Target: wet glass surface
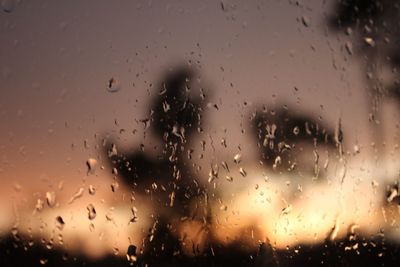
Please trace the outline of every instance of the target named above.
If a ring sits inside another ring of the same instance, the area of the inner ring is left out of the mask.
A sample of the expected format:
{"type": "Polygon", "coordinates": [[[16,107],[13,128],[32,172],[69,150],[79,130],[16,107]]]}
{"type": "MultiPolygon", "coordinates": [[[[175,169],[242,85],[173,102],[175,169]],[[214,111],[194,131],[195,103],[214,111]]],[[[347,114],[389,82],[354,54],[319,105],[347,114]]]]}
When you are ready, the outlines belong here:
{"type": "Polygon", "coordinates": [[[399,123],[400,4],[392,0],[216,1],[54,1],[0,0],[0,266],[346,266],[398,266],[400,252],[399,123]]]}

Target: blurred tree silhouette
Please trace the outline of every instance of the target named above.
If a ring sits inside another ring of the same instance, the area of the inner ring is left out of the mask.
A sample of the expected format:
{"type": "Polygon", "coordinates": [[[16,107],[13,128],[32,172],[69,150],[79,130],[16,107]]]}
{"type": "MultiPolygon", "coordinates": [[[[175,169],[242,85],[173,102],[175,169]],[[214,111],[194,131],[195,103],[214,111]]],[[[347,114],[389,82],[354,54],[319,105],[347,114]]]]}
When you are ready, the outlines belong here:
{"type": "Polygon", "coordinates": [[[286,109],[282,108],[277,110],[267,111],[262,110],[257,113],[253,121],[253,126],[258,142],[258,146],[260,151],[261,161],[267,165],[267,167],[282,171],[286,171],[291,170],[296,162],[296,155],[292,152],[302,143],[307,143],[311,146],[317,147],[317,145],[327,145],[334,149],[335,143],[333,131],[327,128],[320,123],[317,123],[315,119],[302,114],[296,114],[289,112],[289,108],[286,109]]]}

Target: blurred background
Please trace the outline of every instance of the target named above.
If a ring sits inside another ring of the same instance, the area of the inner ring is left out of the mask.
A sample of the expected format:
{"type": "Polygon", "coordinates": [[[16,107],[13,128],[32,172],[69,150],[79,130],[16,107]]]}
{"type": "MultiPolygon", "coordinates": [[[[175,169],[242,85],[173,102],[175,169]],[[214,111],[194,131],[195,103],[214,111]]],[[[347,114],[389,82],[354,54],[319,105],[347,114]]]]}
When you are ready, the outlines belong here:
{"type": "Polygon", "coordinates": [[[399,11],[397,1],[318,0],[222,1],[51,1],[1,0],[0,25],[0,219],[1,265],[105,265],[109,264],[169,266],[193,264],[200,266],[241,266],[316,265],[345,266],[359,263],[395,265],[398,259],[399,231],[398,145],[399,123],[398,83],[399,11]]]}

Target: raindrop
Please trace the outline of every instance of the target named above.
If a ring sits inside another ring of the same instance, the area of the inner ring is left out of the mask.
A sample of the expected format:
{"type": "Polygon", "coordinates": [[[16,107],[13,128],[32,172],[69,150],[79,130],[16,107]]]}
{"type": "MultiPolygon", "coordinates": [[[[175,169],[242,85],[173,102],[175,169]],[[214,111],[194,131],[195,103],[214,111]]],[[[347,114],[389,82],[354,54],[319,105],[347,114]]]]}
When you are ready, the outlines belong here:
{"type": "Polygon", "coordinates": [[[46,199],[47,203],[50,208],[54,207],[56,203],[56,196],[55,192],[46,192],[46,199]]]}
{"type": "Polygon", "coordinates": [[[226,148],[227,147],[226,140],[225,138],[222,138],[220,142],[222,146],[226,148]]]}
{"type": "Polygon", "coordinates": [[[93,185],[89,185],[89,189],[88,190],[90,195],[95,195],[96,191],[95,187],[93,185]]]}
{"type": "Polygon", "coordinates": [[[108,152],[108,156],[111,157],[116,156],[118,153],[116,144],[113,143],[111,146],[111,147],[108,152]]]}
{"type": "Polygon", "coordinates": [[[80,187],[82,188],[79,188],[77,192],[75,192],[75,193],[71,198],[68,203],[68,204],[72,204],[75,200],[82,197],[84,192],[84,188],[80,187]]]}
{"type": "Polygon", "coordinates": [[[387,198],[387,202],[389,203],[393,201],[393,199],[399,195],[399,193],[396,187],[391,187],[389,190],[389,196],[387,198]]]}
{"type": "Polygon", "coordinates": [[[137,247],[133,245],[129,245],[126,256],[127,256],[127,260],[132,264],[136,262],[137,258],[137,252],[136,254],[137,247]]]}
{"type": "Polygon", "coordinates": [[[310,20],[307,16],[303,15],[305,16],[302,16],[301,20],[302,24],[306,27],[309,27],[310,25],[310,20]]]}
{"type": "Polygon", "coordinates": [[[353,53],[352,43],[348,42],[346,42],[345,47],[346,50],[349,55],[352,55],[353,53]]]}
{"type": "Polygon", "coordinates": [[[230,172],[228,164],[224,161],[223,162],[222,160],[221,165],[227,172],[230,172]]]}
{"type": "Polygon", "coordinates": [[[40,199],[38,199],[36,204],[35,207],[35,211],[38,211],[39,212],[43,210],[44,205],[44,201],[43,201],[40,199]]]}
{"type": "Polygon", "coordinates": [[[111,185],[111,188],[112,192],[116,192],[118,190],[119,186],[118,182],[114,181],[111,185]]]}
{"type": "Polygon", "coordinates": [[[92,220],[96,218],[96,212],[95,208],[93,204],[89,204],[87,207],[88,212],[88,216],[89,220],[92,220]]]}
{"type": "Polygon", "coordinates": [[[61,216],[57,216],[56,219],[56,227],[60,230],[62,230],[64,227],[65,223],[62,217],[61,216]]]}
{"type": "Polygon", "coordinates": [[[233,182],[233,177],[231,176],[226,176],[226,180],[230,182],[233,182]]]}
{"type": "Polygon", "coordinates": [[[375,42],[373,38],[369,37],[365,37],[364,40],[364,41],[367,45],[371,47],[375,47],[375,42]]]}
{"type": "Polygon", "coordinates": [[[175,192],[174,191],[169,195],[170,201],[169,206],[172,207],[173,207],[175,198],[175,192]]]}
{"type": "Polygon", "coordinates": [[[1,4],[2,10],[7,13],[11,13],[15,10],[16,2],[15,0],[3,0],[1,4]]]}
{"type": "Polygon", "coordinates": [[[93,158],[89,158],[86,162],[87,168],[88,168],[87,173],[87,175],[92,174],[96,173],[95,172],[95,171],[97,164],[97,160],[93,158]]]}
{"type": "Polygon", "coordinates": [[[241,161],[241,154],[236,154],[234,157],[234,163],[239,164],[241,161]]]}
{"type": "Polygon", "coordinates": [[[239,171],[242,176],[245,177],[247,176],[247,172],[242,168],[240,168],[239,171]]]}
{"type": "Polygon", "coordinates": [[[109,79],[108,84],[107,91],[113,93],[117,92],[121,90],[121,83],[115,78],[113,77],[109,79]]]}
{"type": "Polygon", "coordinates": [[[293,208],[292,205],[288,204],[290,205],[288,205],[284,208],[282,210],[282,215],[285,215],[291,212],[293,208]]]}
{"type": "Polygon", "coordinates": [[[138,221],[137,210],[137,208],[136,207],[132,207],[131,210],[132,214],[132,218],[130,219],[130,223],[133,223],[138,221]]]}

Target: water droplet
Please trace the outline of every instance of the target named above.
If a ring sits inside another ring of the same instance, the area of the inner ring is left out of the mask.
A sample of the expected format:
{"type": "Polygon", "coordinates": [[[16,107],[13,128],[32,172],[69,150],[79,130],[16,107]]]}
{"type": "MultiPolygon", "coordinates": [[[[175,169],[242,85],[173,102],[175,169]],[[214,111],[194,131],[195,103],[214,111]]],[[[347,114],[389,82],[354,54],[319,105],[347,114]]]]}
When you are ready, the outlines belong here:
{"type": "Polygon", "coordinates": [[[15,10],[16,2],[15,0],[2,0],[1,5],[3,11],[7,13],[11,13],[15,10]]]}
{"type": "Polygon", "coordinates": [[[117,92],[121,90],[121,83],[115,78],[113,77],[109,79],[108,84],[107,91],[113,93],[117,92]]]}
{"type": "Polygon", "coordinates": [[[170,201],[169,206],[172,207],[173,207],[175,198],[175,192],[174,191],[169,195],[170,201]]]}
{"type": "Polygon", "coordinates": [[[353,50],[352,43],[348,42],[345,43],[345,48],[348,54],[351,55],[353,54],[353,50]]]}
{"type": "Polygon", "coordinates": [[[89,185],[89,189],[88,190],[90,195],[95,195],[96,191],[95,187],[92,186],[94,185],[89,185]]]}
{"type": "Polygon", "coordinates": [[[118,182],[114,181],[111,185],[111,188],[112,192],[116,192],[118,190],[119,186],[118,182]]]}
{"type": "Polygon", "coordinates": [[[132,264],[136,262],[137,258],[137,252],[136,254],[137,247],[133,245],[129,245],[127,252],[127,259],[131,264],[132,262],[132,264]]]}
{"type": "Polygon", "coordinates": [[[87,207],[88,212],[88,216],[89,220],[92,220],[96,218],[96,212],[95,208],[93,204],[89,204],[87,207]]]}
{"type": "Polygon", "coordinates": [[[391,188],[390,186],[389,192],[389,196],[387,197],[387,201],[388,203],[392,202],[395,197],[399,196],[399,193],[396,187],[392,186],[391,188]]]}
{"type": "Polygon", "coordinates": [[[57,216],[56,219],[56,227],[60,230],[62,230],[64,227],[65,223],[62,217],[61,216],[57,216]]]}
{"type": "Polygon", "coordinates": [[[84,192],[84,188],[80,187],[82,188],[79,188],[77,192],[75,192],[75,193],[71,198],[68,203],[68,204],[72,204],[75,200],[82,197],[84,192]]]}
{"type": "Polygon", "coordinates": [[[291,212],[293,208],[292,205],[288,204],[290,205],[288,205],[284,208],[282,209],[282,213],[280,214],[285,215],[291,212]]]}
{"type": "Polygon", "coordinates": [[[131,210],[132,214],[132,218],[130,219],[130,223],[133,223],[138,221],[137,210],[137,208],[136,207],[132,207],[131,210]]]}
{"type": "Polygon", "coordinates": [[[234,157],[234,163],[239,164],[241,161],[241,154],[236,154],[234,157]]]}
{"type": "Polygon", "coordinates": [[[227,172],[230,172],[228,164],[224,161],[223,162],[222,160],[221,165],[227,172]]]}
{"type": "Polygon", "coordinates": [[[375,47],[375,42],[373,38],[369,37],[365,37],[364,40],[364,41],[367,45],[371,47],[375,47]]]}
{"type": "Polygon", "coordinates": [[[220,142],[222,146],[226,148],[227,147],[226,140],[225,138],[222,138],[220,142]]]}
{"type": "Polygon", "coordinates": [[[95,170],[97,166],[97,160],[93,158],[89,158],[86,162],[87,168],[88,168],[87,173],[87,175],[92,174],[96,173],[95,172],[95,170]]]}
{"type": "Polygon", "coordinates": [[[35,211],[39,212],[43,210],[44,205],[44,201],[43,201],[40,199],[38,199],[36,204],[35,207],[35,211]]]}
{"type": "Polygon", "coordinates": [[[50,208],[54,207],[56,204],[56,196],[55,192],[46,192],[46,199],[47,203],[50,208]]]}
{"type": "Polygon", "coordinates": [[[309,27],[310,25],[310,20],[307,16],[303,15],[305,16],[302,16],[301,20],[302,24],[306,27],[309,27]]]}
{"type": "Polygon", "coordinates": [[[242,168],[240,168],[239,171],[242,176],[245,177],[247,176],[247,172],[242,168]]]}
{"type": "Polygon", "coordinates": [[[116,156],[118,153],[116,144],[113,143],[111,146],[111,147],[108,152],[108,156],[111,157],[116,156]]]}

